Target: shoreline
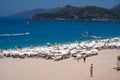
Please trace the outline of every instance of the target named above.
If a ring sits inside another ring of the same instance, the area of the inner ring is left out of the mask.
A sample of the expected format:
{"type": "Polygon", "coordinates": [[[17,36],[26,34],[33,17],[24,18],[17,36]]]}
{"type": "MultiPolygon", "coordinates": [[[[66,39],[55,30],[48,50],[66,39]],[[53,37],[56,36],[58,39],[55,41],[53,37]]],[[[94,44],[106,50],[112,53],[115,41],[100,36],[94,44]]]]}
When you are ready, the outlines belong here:
{"type": "Polygon", "coordinates": [[[1,50],[0,53],[0,58],[9,58],[7,57],[18,58],[22,59],[29,58],[41,58],[57,61],[67,59],[72,57],[78,60],[84,58],[84,57],[88,57],[96,55],[100,55],[98,54],[100,50],[107,49],[120,49],[120,38],[115,37],[115,38],[106,39],[96,40],[90,41],[86,41],[78,43],[79,42],[67,44],[58,44],[52,45],[49,43],[48,42],[47,46],[40,46],[34,47],[31,45],[30,47],[24,48],[17,48],[16,46],[16,49],[1,50]]]}
{"type": "MultiPolygon", "coordinates": [[[[52,44],[54,43],[50,44],[52,43],[49,44],[53,45],[57,44],[62,45],[73,44],[79,42],[78,43],[83,42],[89,42],[89,40],[82,41],[78,42],[76,39],[76,41],[71,42],[67,42],[57,43],[52,44]]],[[[46,47],[47,46],[47,42],[46,45],[40,45],[36,46],[32,45],[32,44],[28,47],[20,47],[23,49],[30,48],[31,45],[35,48],[40,47],[46,47]]],[[[101,39],[96,40],[98,39],[94,40],[91,41],[97,41],[104,40],[117,38],[120,39],[120,37],[113,37],[109,38],[101,39]]],[[[18,47],[16,46],[13,48],[8,48],[7,50],[15,50],[15,47],[18,47]]],[[[0,49],[0,50],[4,50],[6,49],[0,49]]],[[[91,35],[91,37],[92,37],[92,36],[91,35]]],[[[48,43],[49,43],[49,42],[48,41],[48,43]]]]}

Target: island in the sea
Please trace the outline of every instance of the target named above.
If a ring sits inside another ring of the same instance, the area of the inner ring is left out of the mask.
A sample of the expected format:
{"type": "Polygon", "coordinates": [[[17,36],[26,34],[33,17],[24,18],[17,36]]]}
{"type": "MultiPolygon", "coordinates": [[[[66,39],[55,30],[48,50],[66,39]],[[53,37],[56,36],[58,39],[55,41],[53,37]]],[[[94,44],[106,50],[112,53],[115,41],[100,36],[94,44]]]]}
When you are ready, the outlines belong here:
{"type": "Polygon", "coordinates": [[[33,16],[32,17],[33,20],[96,20],[111,21],[120,21],[120,4],[112,8],[108,9],[100,7],[93,6],[77,7],[69,5],[67,5],[57,10],[53,13],[48,13],[50,12],[40,14],[36,14],[33,16]]]}

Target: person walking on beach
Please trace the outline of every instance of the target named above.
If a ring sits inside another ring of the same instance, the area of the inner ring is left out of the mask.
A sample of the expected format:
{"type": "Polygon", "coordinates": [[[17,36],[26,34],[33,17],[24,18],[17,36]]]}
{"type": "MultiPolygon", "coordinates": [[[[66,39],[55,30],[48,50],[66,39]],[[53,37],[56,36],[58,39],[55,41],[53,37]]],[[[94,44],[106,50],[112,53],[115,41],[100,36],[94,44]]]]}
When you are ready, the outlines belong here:
{"type": "Polygon", "coordinates": [[[91,64],[90,71],[90,77],[93,77],[93,64],[91,64]]]}
{"type": "Polygon", "coordinates": [[[86,61],[86,57],[84,55],[83,60],[84,64],[86,61]]]}

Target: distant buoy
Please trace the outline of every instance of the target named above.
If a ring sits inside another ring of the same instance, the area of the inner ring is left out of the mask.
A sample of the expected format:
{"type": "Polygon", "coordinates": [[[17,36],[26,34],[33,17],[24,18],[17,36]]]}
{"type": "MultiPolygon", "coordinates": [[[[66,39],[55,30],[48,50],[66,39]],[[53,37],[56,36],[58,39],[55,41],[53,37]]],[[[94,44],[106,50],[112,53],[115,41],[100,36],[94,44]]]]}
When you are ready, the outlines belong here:
{"type": "Polygon", "coordinates": [[[27,24],[30,24],[30,22],[27,22],[27,24]]]}

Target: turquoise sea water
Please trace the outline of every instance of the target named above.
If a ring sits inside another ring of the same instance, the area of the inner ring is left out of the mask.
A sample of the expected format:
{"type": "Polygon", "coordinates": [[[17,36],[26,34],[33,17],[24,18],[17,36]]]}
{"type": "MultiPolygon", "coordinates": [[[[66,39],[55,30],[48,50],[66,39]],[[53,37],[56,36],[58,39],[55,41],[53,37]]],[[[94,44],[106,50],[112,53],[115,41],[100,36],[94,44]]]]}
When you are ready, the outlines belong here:
{"type": "Polygon", "coordinates": [[[46,43],[60,43],[75,42],[76,40],[79,41],[79,37],[82,36],[80,35],[86,31],[89,31],[91,35],[101,36],[104,37],[109,38],[116,37],[120,37],[120,23],[116,22],[106,21],[89,21],[71,20],[26,20],[22,19],[4,18],[0,18],[0,49],[5,49],[14,48],[15,46],[24,47],[29,47],[32,43],[32,45],[37,46],[46,45],[46,43]],[[27,33],[25,32],[30,32],[30,34],[28,35],[14,35],[12,34],[27,33]],[[6,36],[3,34],[9,34],[11,35],[6,36]]]}

